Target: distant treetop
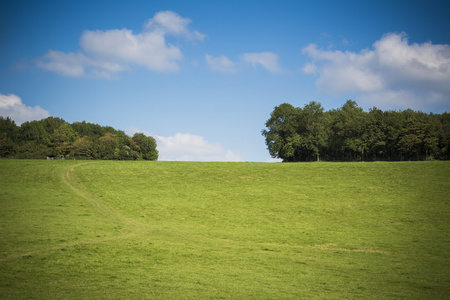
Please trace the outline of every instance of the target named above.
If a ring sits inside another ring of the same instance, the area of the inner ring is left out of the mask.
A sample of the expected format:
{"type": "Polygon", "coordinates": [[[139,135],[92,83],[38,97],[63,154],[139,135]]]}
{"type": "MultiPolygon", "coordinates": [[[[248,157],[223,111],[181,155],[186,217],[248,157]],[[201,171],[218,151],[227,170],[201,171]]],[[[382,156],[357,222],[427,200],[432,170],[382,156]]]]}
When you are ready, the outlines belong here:
{"type": "Polygon", "coordinates": [[[18,126],[9,118],[0,117],[0,158],[44,158],[93,159],[124,160],[158,160],[158,153],[156,141],[153,137],[138,133],[131,137],[127,136],[124,132],[110,127],[84,122],[77,122],[70,124],[59,118],[50,117],[39,121],[26,122],[18,126]]]}
{"type": "Polygon", "coordinates": [[[313,101],[301,108],[285,103],[276,106],[265,124],[266,128],[262,130],[270,155],[275,158],[279,158],[286,162],[323,160],[332,161],[363,161],[386,160],[390,161],[409,160],[426,160],[433,159],[450,160],[450,116],[447,112],[440,114],[417,112],[410,109],[402,111],[382,111],[375,107],[366,112],[354,101],[349,100],[340,108],[324,112],[322,105],[313,101]]]}

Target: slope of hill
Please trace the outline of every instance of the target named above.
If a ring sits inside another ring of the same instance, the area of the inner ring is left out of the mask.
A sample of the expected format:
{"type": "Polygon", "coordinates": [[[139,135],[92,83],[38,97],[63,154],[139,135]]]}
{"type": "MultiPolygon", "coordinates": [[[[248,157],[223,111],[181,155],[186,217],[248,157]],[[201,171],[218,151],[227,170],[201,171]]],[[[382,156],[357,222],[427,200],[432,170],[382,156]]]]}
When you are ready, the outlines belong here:
{"type": "Polygon", "coordinates": [[[0,297],[4,299],[103,298],[123,299],[142,298],[339,298],[408,298],[412,299],[445,298],[450,295],[448,251],[450,245],[449,162],[300,163],[296,164],[160,162],[0,160],[0,297]]]}

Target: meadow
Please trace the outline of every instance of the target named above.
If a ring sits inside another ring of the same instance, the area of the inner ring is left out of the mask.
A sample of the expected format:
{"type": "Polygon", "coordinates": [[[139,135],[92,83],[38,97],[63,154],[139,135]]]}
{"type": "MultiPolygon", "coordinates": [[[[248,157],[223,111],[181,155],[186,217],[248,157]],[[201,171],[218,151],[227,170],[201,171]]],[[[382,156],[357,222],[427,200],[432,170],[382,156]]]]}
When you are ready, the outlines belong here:
{"type": "Polygon", "coordinates": [[[0,299],[441,299],[450,298],[450,161],[415,162],[311,163],[249,163],[81,161],[0,160],[0,299]]]}

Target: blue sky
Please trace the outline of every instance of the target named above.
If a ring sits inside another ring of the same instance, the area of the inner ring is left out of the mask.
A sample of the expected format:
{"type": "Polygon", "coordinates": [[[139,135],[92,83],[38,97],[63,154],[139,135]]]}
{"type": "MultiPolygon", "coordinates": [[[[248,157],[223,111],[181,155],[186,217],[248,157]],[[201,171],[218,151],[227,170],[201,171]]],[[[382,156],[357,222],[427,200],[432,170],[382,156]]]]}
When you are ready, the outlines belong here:
{"type": "Polygon", "coordinates": [[[450,34],[449,1],[107,1],[4,1],[0,2],[0,115],[12,117],[17,123],[51,116],[59,117],[69,122],[85,121],[114,127],[127,133],[143,132],[157,138],[160,160],[271,161],[261,132],[274,107],[284,102],[301,107],[311,101],[319,101],[327,110],[341,107],[348,98],[354,100],[367,111],[374,106],[384,110],[409,108],[426,112],[441,113],[450,109],[450,34]]]}

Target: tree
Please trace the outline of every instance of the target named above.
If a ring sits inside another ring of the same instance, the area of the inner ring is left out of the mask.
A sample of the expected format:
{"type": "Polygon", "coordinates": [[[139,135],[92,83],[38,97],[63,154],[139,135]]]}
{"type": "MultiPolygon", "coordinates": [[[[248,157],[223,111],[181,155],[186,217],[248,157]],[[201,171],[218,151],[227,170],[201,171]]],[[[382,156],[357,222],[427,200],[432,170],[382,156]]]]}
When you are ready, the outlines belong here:
{"type": "Polygon", "coordinates": [[[71,125],[72,127],[79,136],[83,137],[87,136],[93,139],[97,139],[104,135],[104,128],[101,126],[97,124],[93,124],[88,122],[82,121],[84,122],[76,122],[71,125]]]}
{"type": "Polygon", "coordinates": [[[2,138],[6,137],[10,139],[14,142],[16,142],[18,134],[18,130],[19,128],[12,119],[8,117],[6,118],[0,116],[0,138],[2,138]]]}
{"type": "Polygon", "coordinates": [[[116,130],[112,127],[84,122],[77,122],[70,124],[59,118],[50,117],[39,121],[32,121],[23,123],[20,127],[15,125],[14,121],[9,118],[0,117],[0,157],[35,158],[44,158],[47,156],[61,156],[66,157],[71,156],[86,159],[105,159],[134,160],[141,159],[156,160],[158,157],[155,138],[137,134],[133,139],[126,135],[124,131],[116,130]]]}
{"type": "Polygon", "coordinates": [[[312,101],[301,108],[296,108],[289,104],[284,103],[274,109],[269,120],[267,120],[266,125],[267,129],[263,130],[262,133],[266,138],[266,144],[272,157],[284,159],[282,161],[307,161],[320,160],[321,153],[326,147],[327,136],[325,128],[327,119],[323,112],[323,108],[320,103],[312,101]]]}
{"type": "Polygon", "coordinates": [[[383,111],[374,107],[367,113],[360,108],[355,101],[348,100],[341,108],[324,112],[321,104],[313,101],[301,108],[297,108],[287,103],[276,106],[265,124],[266,128],[262,132],[270,155],[275,158],[280,158],[287,162],[294,161],[331,160],[383,160],[422,159],[450,159],[450,114],[446,113],[441,114],[425,113],[409,109],[402,111],[383,111]]]}
{"type": "Polygon", "coordinates": [[[0,116],[0,157],[7,157],[11,156],[15,154],[17,149],[16,142],[17,140],[18,128],[14,121],[8,117],[4,118],[0,116]]]}
{"type": "Polygon", "coordinates": [[[42,123],[43,126],[48,135],[49,135],[53,134],[56,129],[57,129],[62,125],[66,123],[63,119],[55,117],[49,117],[38,122],[42,123]]]}
{"type": "Polygon", "coordinates": [[[287,103],[283,103],[282,105],[276,106],[271,114],[271,116],[265,123],[267,129],[262,130],[262,134],[265,138],[267,147],[271,156],[275,158],[280,158],[284,161],[296,161],[296,147],[299,141],[299,138],[296,131],[298,122],[298,109],[287,103]]]}
{"type": "Polygon", "coordinates": [[[156,141],[153,137],[144,135],[143,133],[137,133],[132,137],[132,141],[136,150],[142,158],[142,159],[147,160],[157,160],[158,158],[158,154],[156,141]]]}
{"type": "Polygon", "coordinates": [[[43,144],[48,145],[49,141],[49,135],[45,128],[43,122],[39,121],[30,121],[32,122],[27,122],[23,123],[20,127],[19,132],[18,142],[21,143],[28,141],[33,141],[38,143],[39,144],[43,144]]]}
{"type": "Polygon", "coordinates": [[[415,118],[411,118],[407,120],[405,125],[401,132],[401,135],[398,143],[399,149],[407,159],[426,159],[428,153],[434,150],[432,149],[437,146],[438,142],[438,138],[432,135],[430,131],[430,125],[426,121],[419,119],[415,118]]]}
{"type": "Polygon", "coordinates": [[[449,160],[450,158],[450,114],[446,112],[439,116],[438,117],[440,126],[439,127],[438,133],[439,143],[438,147],[439,151],[438,152],[438,156],[440,159],[444,159],[449,160]]]}
{"type": "Polygon", "coordinates": [[[368,147],[363,138],[363,134],[365,125],[365,114],[361,108],[359,108],[356,102],[348,99],[347,102],[338,110],[333,112],[333,118],[331,126],[333,133],[333,142],[331,146],[335,149],[335,154],[336,156],[346,160],[356,160],[354,159],[363,160],[364,158],[364,153],[368,148],[368,147]]]}
{"type": "Polygon", "coordinates": [[[77,137],[77,133],[73,129],[68,123],[64,123],[55,129],[50,139],[53,147],[57,152],[58,155],[66,156],[71,152],[73,143],[77,137]]]}
{"type": "Polygon", "coordinates": [[[326,145],[327,138],[325,128],[326,124],[321,104],[314,101],[309,102],[311,103],[305,105],[303,109],[299,109],[299,120],[297,132],[300,136],[299,150],[301,159],[304,160],[315,160],[319,161],[322,150],[326,145]]]}
{"type": "Polygon", "coordinates": [[[17,152],[16,145],[11,138],[10,138],[5,135],[0,135],[0,158],[4,157],[8,157],[12,156],[17,152]]]}
{"type": "Polygon", "coordinates": [[[98,150],[99,158],[104,159],[115,159],[115,154],[119,152],[118,146],[118,142],[117,137],[110,133],[107,133],[107,134],[99,138],[97,148],[98,150]]]}
{"type": "Polygon", "coordinates": [[[52,155],[52,150],[44,144],[40,144],[34,141],[27,141],[18,146],[17,157],[18,158],[35,159],[39,159],[47,157],[52,155]]]}
{"type": "Polygon", "coordinates": [[[386,135],[385,133],[386,129],[386,125],[383,112],[375,107],[369,110],[369,113],[366,117],[366,127],[363,133],[363,140],[367,146],[366,159],[373,160],[378,160],[376,159],[381,158],[385,155],[386,139],[386,135]]]}
{"type": "Polygon", "coordinates": [[[73,142],[72,147],[72,154],[74,157],[85,158],[92,158],[93,146],[93,142],[90,136],[85,136],[81,138],[79,137],[73,142]]]}

